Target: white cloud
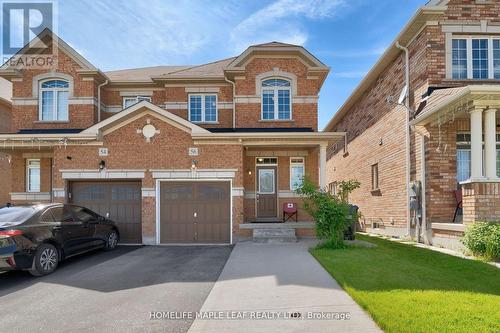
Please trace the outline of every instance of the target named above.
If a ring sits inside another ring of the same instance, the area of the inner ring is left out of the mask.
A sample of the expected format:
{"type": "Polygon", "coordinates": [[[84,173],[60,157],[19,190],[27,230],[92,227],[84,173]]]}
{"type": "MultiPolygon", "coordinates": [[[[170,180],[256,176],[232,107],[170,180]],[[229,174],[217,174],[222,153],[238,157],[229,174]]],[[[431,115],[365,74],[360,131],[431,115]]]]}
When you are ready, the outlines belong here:
{"type": "Polygon", "coordinates": [[[233,44],[236,52],[240,52],[249,45],[259,43],[270,41],[280,41],[288,43],[301,45],[305,44],[308,38],[307,29],[302,26],[300,19],[306,18],[312,20],[330,18],[338,14],[338,10],[346,4],[345,0],[278,0],[253,13],[236,26],[231,33],[231,41],[233,44]]]}
{"type": "MultiPolygon", "coordinates": [[[[185,63],[185,58],[201,50],[208,45],[231,29],[232,25],[224,18],[229,17],[234,5],[230,1],[211,7],[210,1],[203,1],[195,4],[191,1],[183,0],[178,0],[173,4],[168,4],[160,0],[138,1],[104,1],[84,0],[77,2],[73,2],[65,8],[60,18],[62,30],[67,31],[74,45],[98,45],[107,51],[112,53],[115,58],[115,65],[121,62],[128,62],[129,66],[139,66],[145,63],[185,63]],[[88,17],[81,17],[82,12],[87,13],[88,17]]],[[[111,58],[102,50],[93,50],[99,56],[98,63],[109,62],[111,58]]],[[[108,65],[106,67],[116,68],[108,65]]]]}

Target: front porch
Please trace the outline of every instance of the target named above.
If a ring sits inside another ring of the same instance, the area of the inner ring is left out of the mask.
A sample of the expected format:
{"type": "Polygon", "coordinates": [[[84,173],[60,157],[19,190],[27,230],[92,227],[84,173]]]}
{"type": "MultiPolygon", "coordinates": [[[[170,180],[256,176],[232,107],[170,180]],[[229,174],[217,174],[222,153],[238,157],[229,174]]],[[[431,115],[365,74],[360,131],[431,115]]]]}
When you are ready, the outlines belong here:
{"type": "Polygon", "coordinates": [[[424,199],[426,203],[424,218],[428,227],[429,236],[440,245],[447,247],[459,247],[455,240],[462,235],[467,225],[479,221],[500,221],[500,157],[500,135],[496,133],[500,107],[500,88],[496,86],[469,86],[464,87],[435,90],[430,96],[412,124],[416,130],[421,151],[420,159],[424,161],[420,166],[420,175],[416,171],[415,178],[424,181],[426,195],[424,199]]]}

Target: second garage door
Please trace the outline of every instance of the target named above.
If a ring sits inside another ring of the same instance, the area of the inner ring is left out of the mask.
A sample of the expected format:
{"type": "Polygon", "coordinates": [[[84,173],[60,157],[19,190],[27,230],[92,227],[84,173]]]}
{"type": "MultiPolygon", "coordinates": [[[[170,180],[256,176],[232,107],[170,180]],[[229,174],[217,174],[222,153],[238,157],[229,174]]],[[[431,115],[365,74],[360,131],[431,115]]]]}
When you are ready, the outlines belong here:
{"type": "Polygon", "coordinates": [[[111,181],[107,182],[73,182],[71,188],[71,203],[89,208],[102,216],[107,216],[117,224],[120,234],[120,242],[125,243],[138,244],[142,243],[141,210],[141,182],[126,182],[111,181]]]}
{"type": "Polygon", "coordinates": [[[160,182],[160,243],[230,243],[230,216],[231,202],[230,183],[226,181],[198,181],[194,182],[186,181],[178,181],[174,182],[160,182]]]}

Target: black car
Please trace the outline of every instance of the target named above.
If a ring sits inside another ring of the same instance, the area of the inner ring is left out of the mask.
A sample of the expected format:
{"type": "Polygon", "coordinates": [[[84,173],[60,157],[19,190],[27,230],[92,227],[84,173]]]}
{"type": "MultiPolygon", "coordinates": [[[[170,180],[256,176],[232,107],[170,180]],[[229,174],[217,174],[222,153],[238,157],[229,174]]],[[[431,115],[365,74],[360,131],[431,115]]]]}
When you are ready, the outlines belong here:
{"type": "Polygon", "coordinates": [[[99,248],[110,250],[116,248],[119,238],[119,230],[113,222],[101,216],[86,208],[74,205],[58,204],[44,204],[40,205],[16,206],[0,208],[0,271],[17,270],[27,270],[33,275],[38,276],[52,273],[57,267],[60,261],[71,256],[99,248]]]}

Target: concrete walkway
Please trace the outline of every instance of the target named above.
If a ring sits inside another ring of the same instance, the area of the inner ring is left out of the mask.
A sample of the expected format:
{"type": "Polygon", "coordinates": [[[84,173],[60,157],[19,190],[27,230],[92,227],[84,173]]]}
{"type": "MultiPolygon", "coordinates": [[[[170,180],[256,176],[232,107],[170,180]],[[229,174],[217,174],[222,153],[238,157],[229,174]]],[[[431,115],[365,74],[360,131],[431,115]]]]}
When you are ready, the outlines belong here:
{"type": "Polygon", "coordinates": [[[207,298],[201,309],[204,315],[214,316],[218,319],[196,319],[188,331],[192,333],[257,332],[364,332],[382,332],[373,321],[348,295],[308,252],[308,248],[315,243],[311,241],[302,241],[291,244],[256,244],[252,242],[237,243],[219,278],[207,298]],[[345,313],[349,313],[350,319],[307,319],[308,313],[322,313],[333,316],[337,313],[345,318],[345,313]],[[300,313],[300,318],[296,319],[290,318],[290,313],[300,313]],[[276,319],[262,319],[273,317],[276,319]]]}

